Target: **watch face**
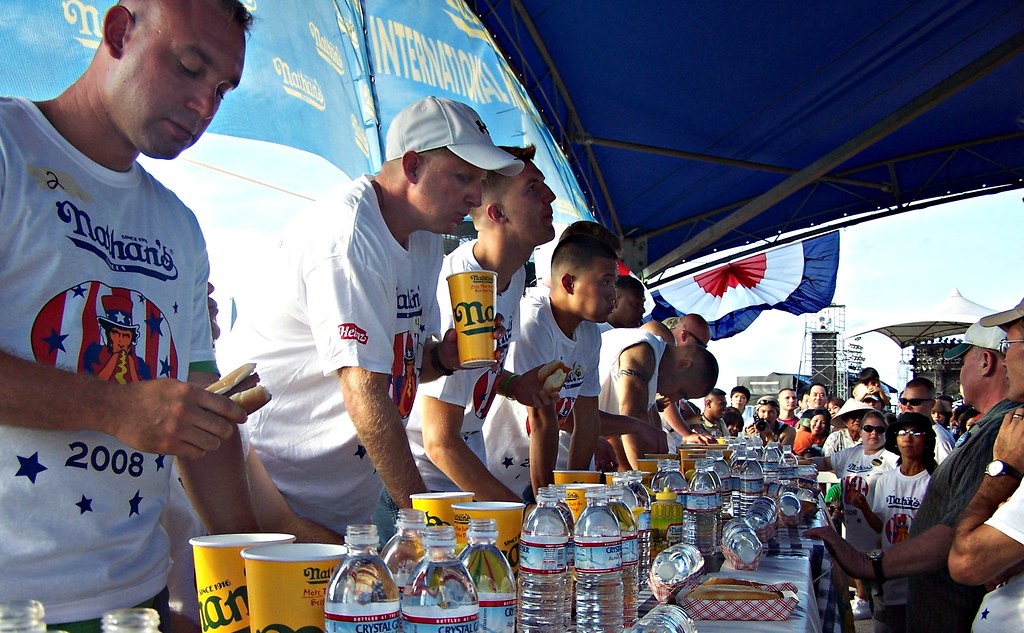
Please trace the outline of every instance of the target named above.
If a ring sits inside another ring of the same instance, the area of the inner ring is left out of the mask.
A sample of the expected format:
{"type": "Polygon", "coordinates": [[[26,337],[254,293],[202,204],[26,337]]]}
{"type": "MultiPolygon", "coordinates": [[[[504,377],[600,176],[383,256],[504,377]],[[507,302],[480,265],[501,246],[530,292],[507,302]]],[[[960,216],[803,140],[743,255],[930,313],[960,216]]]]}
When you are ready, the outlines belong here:
{"type": "Polygon", "coordinates": [[[1004,464],[999,461],[992,461],[987,465],[986,469],[986,473],[991,476],[998,476],[1002,474],[1004,464]]]}

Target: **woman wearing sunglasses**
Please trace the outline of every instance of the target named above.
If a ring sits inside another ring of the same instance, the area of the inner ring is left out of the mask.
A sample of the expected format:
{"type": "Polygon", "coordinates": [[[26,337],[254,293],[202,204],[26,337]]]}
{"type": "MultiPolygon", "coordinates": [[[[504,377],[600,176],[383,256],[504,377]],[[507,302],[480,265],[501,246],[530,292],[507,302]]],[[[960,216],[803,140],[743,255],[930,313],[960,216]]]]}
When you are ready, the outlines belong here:
{"type": "MultiPolygon", "coordinates": [[[[898,455],[886,449],[886,423],[884,415],[872,409],[866,412],[860,420],[859,435],[861,443],[835,453],[828,457],[816,457],[811,460],[819,470],[833,470],[841,480],[843,495],[844,522],[846,530],[845,539],[860,552],[869,552],[880,547],[879,535],[868,522],[862,510],[866,505],[875,481],[883,472],[896,468],[898,455]]],[[[867,619],[872,615],[871,600],[872,594],[878,593],[869,581],[855,581],[857,594],[851,605],[855,619],[867,619]]],[[[877,612],[876,619],[881,620],[882,614],[877,612]]]]}
{"type": "MultiPolygon", "coordinates": [[[[880,561],[881,554],[897,543],[907,539],[914,518],[923,501],[932,473],[937,466],[934,454],[936,439],[932,421],[925,415],[917,413],[903,413],[885,432],[885,446],[887,451],[899,453],[898,468],[883,473],[876,479],[867,502],[860,508],[868,522],[881,537],[881,552],[871,554],[880,561]]],[[[906,629],[907,579],[885,580],[883,585],[885,630],[889,633],[903,633],[906,629]]]]}

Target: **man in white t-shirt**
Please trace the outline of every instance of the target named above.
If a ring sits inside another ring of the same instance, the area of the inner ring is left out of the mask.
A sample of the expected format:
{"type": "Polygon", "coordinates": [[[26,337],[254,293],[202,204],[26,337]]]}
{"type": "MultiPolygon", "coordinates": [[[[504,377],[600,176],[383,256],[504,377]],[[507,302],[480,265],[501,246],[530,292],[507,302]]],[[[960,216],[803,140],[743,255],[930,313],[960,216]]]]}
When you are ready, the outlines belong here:
{"type": "Polygon", "coordinates": [[[504,149],[525,163],[522,172],[510,178],[490,171],[484,179],[482,204],[470,213],[479,238],[461,245],[444,259],[438,284],[437,298],[442,328],[452,327],[453,319],[446,276],[469,270],[490,270],[497,273],[497,313],[503,320],[505,334],[497,343],[499,361],[495,366],[461,371],[422,385],[413,407],[407,429],[411,449],[426,486],[432,491],[471,490],[478,501],[519,501],[522,495],[507,488],[487,470],[482,427],[495,398],[507,396],[529,404],[533,392],[545,396],[535,371],[520,377],[503,368],[511,342],[516,338],[519,328],[519,308],[525,289],[525,265],[535,247],[554,239],[551,204],[555,197],[534,161],[535,147],[504,149]]]}
{"type": "MultiPolygon", "coordinates": [[[[349,524],[367,522],[384,486],[398,507],[411,507],[410,494],[426,490],[411,453],[404,427],[420,381],[430,381],[459,367],[454,330],[446,332],[441,343],[429,337],[439,329],[435,292],[442,259],[441,233],[449,233],[481,200],[481,181],[488,169],[512,176],[523,170],[522,162],[494,146],[482,120],[469,106],[450,100],[428,96],[400,111],[387,132],[384,164],[377,175],[362,177],[332,190],[287,224],[276,251],[266,257],[265,281],[255,295],[241,300],[239,322],[222,344],[223,357],[256,362],[262,380],[275,399],[250,420],[251,474],[260,490],[278,489],[287,507],[323,529],[296,535],[303,539],[337,539],[349,524]],[[273,487],[258,475],[268,473],[273,487]]],[[[268,504],[257,508],[268,529],[285,530],[291,525],[275,525],[277,515],[268,504]]]]}
{"type": "Polygon", "coordinates": [[[76,622],[76,631],[98,631],[104,611],[143,604],[165,610],[169,558],[168,537],[157,523],[175,482],[170,475],[175,456],[186,488],[211,532],[257,531],[244,474],[237,425],[245,420],[245,411],[225,397],[203,391],[217,377],[206,300],[209,265],[204,238],[192,212],[139,165],[138,155],[170,160],[198,140],[216,113],[222,96],[240,83],[250,16],[240,3],[205,0],[124,0],[108,10],[103,20],[103,39],[84,74],[57,98],[37,103],[18,98],[0,98],[0,254],[0,453],[8,475],[0,479],[0,562],[0,602],[30,599],[42,601],[49,625],[76,622]]]}
{"type": "Polygon", "coordinates": [[[570,369],[555,406],[533,407],[503,398],[492,406],[483,428],[488,468],[508,489],[521,493],[532,487],[532,491],[553,483],[554,468],[588,469],[593,456],[600,426],[598,399],[600,393],[599,362],[601,339],[598,324],[605,321],[615,302],[616,254],[609,245],[591,236],[579,234],[560,240],[552,255],[550,294],[529,293],[521,304],[520,336],[511,344],[507,366],[514,372],[559,360],[570,369]],[[569,446],[559,447],[560,430],[566,438],[569,446]]]}

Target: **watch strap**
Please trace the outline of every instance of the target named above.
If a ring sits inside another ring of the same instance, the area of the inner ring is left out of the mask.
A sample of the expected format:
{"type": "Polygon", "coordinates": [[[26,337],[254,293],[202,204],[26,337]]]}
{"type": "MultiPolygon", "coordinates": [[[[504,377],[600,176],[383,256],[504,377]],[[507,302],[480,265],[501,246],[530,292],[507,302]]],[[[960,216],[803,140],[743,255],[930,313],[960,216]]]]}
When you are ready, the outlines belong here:
{"type": "Polygon", "coordinates": [[[880,584],[885,583],[885,577],[883,569],[882,560],[882,556],[876,557],[871,557],[872,566],[873,566],[875,574],[875,580],[880,584]]]}
{"type": "Polygon", "coordinates": [[[1005,475],[1014,478],[1019,484],[1024,478],[1024,473],[1004,462],[1000,460],[993,460],[993,463],[997,463],[1001,465],[1000,471],[997,476],[1005,475]]]}

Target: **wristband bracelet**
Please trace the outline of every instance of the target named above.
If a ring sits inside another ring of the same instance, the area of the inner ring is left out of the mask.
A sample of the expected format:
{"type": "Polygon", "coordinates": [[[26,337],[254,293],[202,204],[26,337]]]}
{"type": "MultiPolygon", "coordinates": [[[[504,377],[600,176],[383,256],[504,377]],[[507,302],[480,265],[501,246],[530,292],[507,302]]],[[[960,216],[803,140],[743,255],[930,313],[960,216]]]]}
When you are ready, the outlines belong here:
{"type": "Polygon", "coordinates": [[[518,375],[514,373],[510,373],[502,382],[497,392],[502,396],[508,399],[514,400],[514,398],[510,395],[508,391],[512,381],[518,377],[518,375]]]}
{"type": "Polygon", "coordinates": [[[430,355],[431,364],[438,373],[445,376],[451,376],[454,374],[454,370],[446,368],[441,361],[439,347],[441,343],[437,343],[431,348],[430,355]]]}

